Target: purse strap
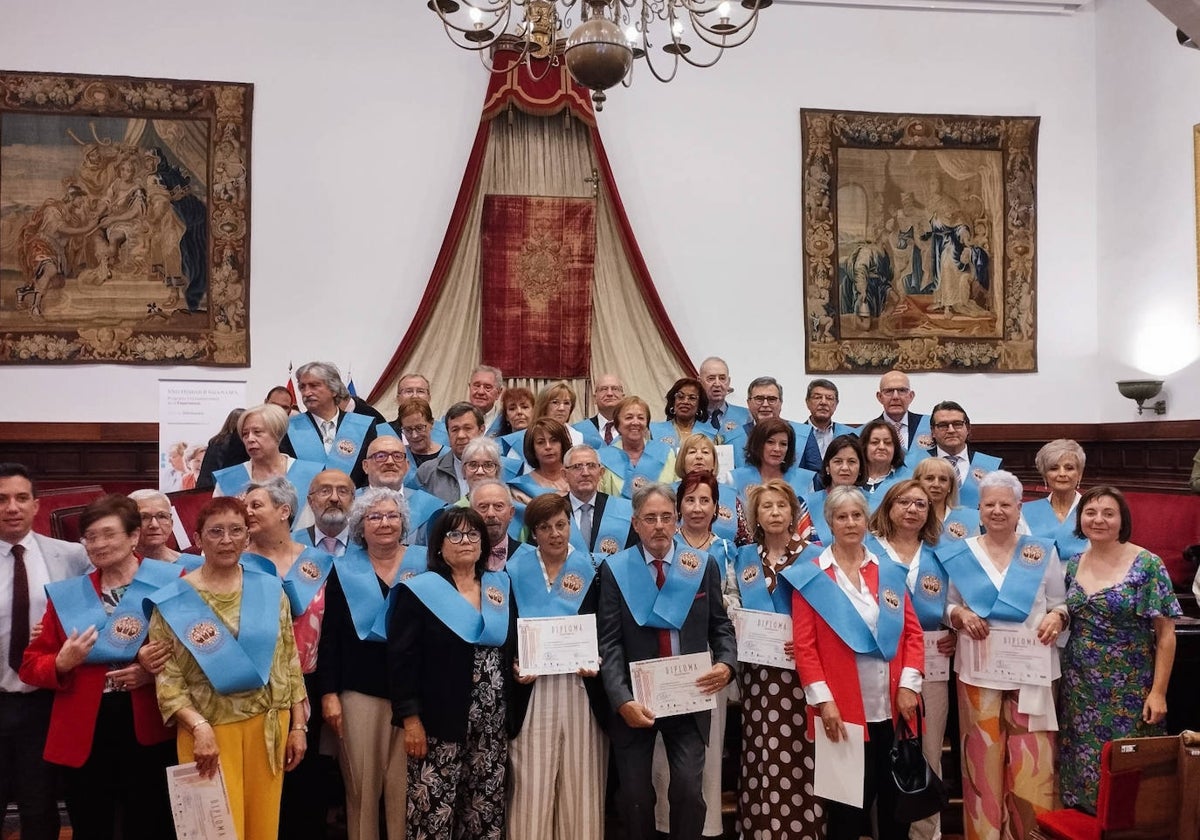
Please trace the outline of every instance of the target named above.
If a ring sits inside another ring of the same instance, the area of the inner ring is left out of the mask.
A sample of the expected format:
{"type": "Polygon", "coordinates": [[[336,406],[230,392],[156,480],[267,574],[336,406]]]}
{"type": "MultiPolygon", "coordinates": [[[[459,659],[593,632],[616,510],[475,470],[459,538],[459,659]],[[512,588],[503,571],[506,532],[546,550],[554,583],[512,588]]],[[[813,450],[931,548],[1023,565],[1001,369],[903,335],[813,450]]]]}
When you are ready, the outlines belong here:
{"type": "Polygon", "coordinates": [[[895,740],[902,740],[911,738],[920,739],[923,737],[923,720],[925,713],[923,699],[918,694],[918,706],[917,710],[915,731],[911,731],[907,722],[903,716],[898,717],[895,726],[895,740]]]}

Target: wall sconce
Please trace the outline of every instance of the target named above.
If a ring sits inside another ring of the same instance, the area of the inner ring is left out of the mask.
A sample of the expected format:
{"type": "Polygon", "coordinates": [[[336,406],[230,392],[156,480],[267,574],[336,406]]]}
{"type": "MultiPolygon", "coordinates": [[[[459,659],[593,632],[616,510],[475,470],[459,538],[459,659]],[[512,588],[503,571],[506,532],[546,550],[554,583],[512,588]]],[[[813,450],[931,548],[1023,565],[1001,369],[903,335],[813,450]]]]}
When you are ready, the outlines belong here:
{"type": "MultiPolygon", "coordinates": [[[[1163,384],[1163,380],[1123,380],[1115,382],[1121,395],[1136,402],[1139,416],[1143,413],[1143,404],[1160,393],[1163,384]]],[[[1157,415],[1164,415],[1166,411],[1166,403],[1164,398],[1153,403],[1149,408],[1157,415]]]]}

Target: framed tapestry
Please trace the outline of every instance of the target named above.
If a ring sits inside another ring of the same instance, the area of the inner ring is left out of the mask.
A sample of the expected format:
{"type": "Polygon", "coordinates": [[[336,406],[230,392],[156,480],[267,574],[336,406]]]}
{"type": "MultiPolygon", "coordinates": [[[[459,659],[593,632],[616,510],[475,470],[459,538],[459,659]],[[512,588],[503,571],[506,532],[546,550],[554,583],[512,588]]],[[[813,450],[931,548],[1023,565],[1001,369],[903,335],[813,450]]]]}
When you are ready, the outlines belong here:
{"type": "Polygon", "coordinates": [[[252,84],[0,71],[0,364],[84,363],[243,365],[249,364],[249,168],[252,84]]]}
{"type": "Polygon", "coordinates": [[[803,271],[807,370],[813,373],[880,372],[892,369],[957,372],[1036,372],[1036,147],[1039,118],[893,114],[803,109],[801,115],[803,154],[803,271]]]}

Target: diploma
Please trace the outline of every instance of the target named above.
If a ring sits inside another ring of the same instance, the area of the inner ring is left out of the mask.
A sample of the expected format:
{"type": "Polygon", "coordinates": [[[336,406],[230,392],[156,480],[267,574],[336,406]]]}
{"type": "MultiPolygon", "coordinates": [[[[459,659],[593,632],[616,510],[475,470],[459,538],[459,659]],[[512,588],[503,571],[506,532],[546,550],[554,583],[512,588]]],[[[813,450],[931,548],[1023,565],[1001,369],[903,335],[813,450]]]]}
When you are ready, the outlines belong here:
{"type": "Polygon", "coordinates": [[[813,789],[816,796],[861,808],[863,803],[863,793],[865,773],[865,728],[860,724],[843,723],[849,737],[835,743],[830,740],[818,718],[818,725],[814,727],[815,745],[815,772],[813,778],[813,789]]]}
{"type": "Polygon", "coordinates": [[[791,617],[783,614],[741,608],[731,611],[737,643],[737,661],[788,669],[795,669],[794,658],[784,653],[784,644],[793,640],[791,617]]]}
{"type": "Polygon", "coordinates": [[[220,838],[236,840],[236,833],[234,828],[223,778],[219,765],[216,773],[210,778],[202,778],[194,762],[166,768],[170,801],[178,840],[216,840],[220,838]]]}
{"type": "Polygon", "coordinates": [[[1051,682],[1051,647],[1040,642],[1035,631],[1020,627],[997,627],[993,626],[984,640],[976,640],[963,633],[959,638],[965,640],[963,651],[966,662],[959,666],[969,668],[969,675],[975,678],[994,682],[1049,686],[1051,682]]]}
{"type": "Polygon", "coordinates": [[[704,694],[695,682],[713,667],[710,651],[700,653],[636,661],[629,664],[634,700],[648,708],[656,718],[679,715],[714,709],[716,704],[716,694],[704,694]]]}
{"type": "Polygon", "coordinates": [[[596,671],[599,667],[596,621],[594,614],[582,614],[573,616],[557,617],[518,618],[517,623],[520,675],[525,676],[574,673],[582,669],[596,671]]]}
{"type": "Polygon", "coordinates": [[[945,681],[949,679],[950,665],[950,657],[938,651],[938,642],[949,635],[949,630],[924,631],[924,648],[925,660],[924,679],[932,681],[945,681]]]}

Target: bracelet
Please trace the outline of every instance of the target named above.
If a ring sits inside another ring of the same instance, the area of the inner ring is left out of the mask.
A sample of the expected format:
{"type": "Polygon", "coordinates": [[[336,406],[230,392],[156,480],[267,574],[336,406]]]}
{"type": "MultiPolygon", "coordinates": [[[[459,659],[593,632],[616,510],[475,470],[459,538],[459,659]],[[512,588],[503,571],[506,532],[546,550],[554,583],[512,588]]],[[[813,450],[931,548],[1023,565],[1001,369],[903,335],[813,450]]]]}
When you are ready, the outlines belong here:
{"type": "Polygon", "coordinates": [[[292,726],[289,731],[296,732],[302,732],[307,733],[309,730],[307,723],[296,726],[292,726]]]}
{"type": "Polygon", "coordinates": [[[190,727],[190,732],[194,733],[197,728],[202,725],[209,725],[211,728],[212,724],[206,719],[202,718],[190,727]]]}

